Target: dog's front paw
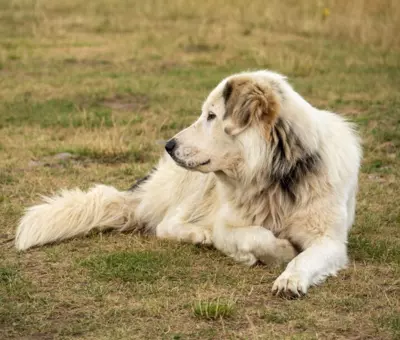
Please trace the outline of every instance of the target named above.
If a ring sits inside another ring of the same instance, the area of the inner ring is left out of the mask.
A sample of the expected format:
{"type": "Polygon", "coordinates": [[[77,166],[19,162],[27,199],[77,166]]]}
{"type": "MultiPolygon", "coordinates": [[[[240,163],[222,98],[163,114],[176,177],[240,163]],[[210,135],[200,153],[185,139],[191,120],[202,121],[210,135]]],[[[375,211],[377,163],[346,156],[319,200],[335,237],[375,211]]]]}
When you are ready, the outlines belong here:
{"type": "Polygon", "coordinates": [[[291,273],[283,272],[275,281],[272,288],[272,293],[275,295],[284,297],[289,298],[297,298],[302,296],[306,294],[309,286],[308,280],[302,277],[300,273],[291,273]]]}
{"type": "Polygon", "coordinates": [[[241,227],[231,228],[214,228],[213,241],[214,246],[238,262],[250,266],[255,265],[259,260],[258,256],[259,250],[268,246],[268,239],[266,242],[264,237],[267,230],[261,227],[254,226],[256,227],[247,227],[239,228],[241,227]]]}
{"type": "Polygon", "coordinates": [[[193,227],[193,229],[189,231],[189,233],[185,236],[184,241],[185,241],[196,244],[200,244],[211,245],[212,243],[212,236],[210,230],[203,228],[197,227],[193,227]]]}
{"type": "Polygon", "coordinates": [[[250,267],[254,265],[258,262],[258,260],[252,253],[245,251],[247,252],[241,251],[239,251],[235,253],[231,255],[230,255],[234,260],[250,267]]]}
{"type": "Polygon", "coordinates": [[[212,238],[211,231],[207,228],[202,227],[193,225],[161,223],[157,226],[156,231],[156,237],[164,239],[173,239],[178,241],[191,243],[198,244],[203,244],[212,245],[212,238]]]}

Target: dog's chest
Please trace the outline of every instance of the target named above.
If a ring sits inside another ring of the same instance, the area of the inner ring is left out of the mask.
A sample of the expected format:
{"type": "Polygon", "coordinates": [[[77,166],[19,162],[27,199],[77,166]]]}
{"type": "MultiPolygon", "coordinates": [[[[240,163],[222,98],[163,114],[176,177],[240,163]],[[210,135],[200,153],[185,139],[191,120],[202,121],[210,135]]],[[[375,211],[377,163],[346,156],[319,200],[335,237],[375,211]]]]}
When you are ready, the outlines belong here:
{"type": "Polygon", "coordinates": [[[283,228],[284,212],[284,204],[280,205],[281,199],[276,194],[257,191],[248,190],[247,192],[236,192],[230,204],[231,215],[236,216],[237,221],[240,221],[242,227],[251,226],[261,226],[266,228],[275,233],[281,232],[283,228]]]}

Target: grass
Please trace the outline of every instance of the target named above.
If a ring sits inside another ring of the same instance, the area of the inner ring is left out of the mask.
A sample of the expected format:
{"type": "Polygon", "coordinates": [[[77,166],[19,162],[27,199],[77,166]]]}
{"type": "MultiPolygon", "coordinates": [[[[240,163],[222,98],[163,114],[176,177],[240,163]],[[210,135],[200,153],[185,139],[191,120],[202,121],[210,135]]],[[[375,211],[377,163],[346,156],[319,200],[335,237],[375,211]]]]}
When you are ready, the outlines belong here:
{"type": "Polygon", "coordinates": [[[235,309],[235,302],[231,300],[232,301],[222,301],[218,298],[210,301],[198,301],[193,304],[193,314],[197,317],[209,320],[214,320],[232,317],[234,313],[235,309]]]}
{"type": "Polygon", "coordinates": [[[0,339],[395,339],[399,337],[400,209],[398,202],[400,190],[400,34],[400,4],[394,0],[268,1],[207,1],[157,0],[134,2],[125,0],[11,1],[0,1],[0,339]],[[271,284],[283,269],[279,267],[244,268],[214,250],[125,234],[96,234],[19,254],[7,240],[12,236],[25,207],[38,201],[39,194],[49,194],[60,188],[87,187],[101,182],[125,190],[151,169],[162,151],[162,142],[196,119],[205,96],[225,76],[242,70],[269,68],[288,75],[295,88],[315,106],[341,113],[356,124],[363,141],[364,158],[361,170],[356,222],[349,235],[350,267],[317,288],[312,288],[306,297],[297,301],[278,299],[270,294],[271,284]],[[66,159],[56,157],[65,151],[72,155],[66,159]]]}

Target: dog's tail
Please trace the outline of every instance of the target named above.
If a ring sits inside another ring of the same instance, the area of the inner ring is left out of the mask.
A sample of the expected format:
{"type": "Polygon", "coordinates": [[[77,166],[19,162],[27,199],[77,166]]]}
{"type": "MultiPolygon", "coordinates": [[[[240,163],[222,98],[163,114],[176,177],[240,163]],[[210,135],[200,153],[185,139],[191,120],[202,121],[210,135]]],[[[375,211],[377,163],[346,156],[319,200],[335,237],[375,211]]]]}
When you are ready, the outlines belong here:
{"type": "Polygon", "coordinates": [[[103,185],[97,185],[88,191],[84,192],[78,189],[72,190],[63,190],[57,195],[50,197],[43,197],[44,203],[30,207],[20,221],[16,234],[15,245],[18,250],[25,250],[31,247],[59,241],[77,236],[86,234],[95,229],[103,230],[108,229],[114,229],[122,231],[141,227],[135,220],[134,214],[135,208],[139,202],[139,197],[132,191],[122,192],[112,187],[103,185]]]}

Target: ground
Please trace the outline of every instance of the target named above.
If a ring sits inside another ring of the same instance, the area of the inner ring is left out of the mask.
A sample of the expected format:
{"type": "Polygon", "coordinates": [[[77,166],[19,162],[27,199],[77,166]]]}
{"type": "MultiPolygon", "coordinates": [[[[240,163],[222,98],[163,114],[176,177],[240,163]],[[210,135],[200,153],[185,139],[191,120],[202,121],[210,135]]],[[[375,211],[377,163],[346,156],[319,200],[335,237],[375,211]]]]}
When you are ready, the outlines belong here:
{"type": "Polygon", "coordinates": [[[366,339],[395,339],[400,337],[400,207],[398,199],[400,192],[400,3],[396,0],[318,1],[214,1],[152,0],[140,2],[121,0],[52,1],[0,0],[0,339],[366,339]],[[93,234],[88,237],[18,253],[8,239],[13,235],[24,208],[38,201],[40,194],[50,194],[60,188],[86,187],[103,182],[124,190],[151,169],[163,149],[162,142],[193,121],[199,113],[202,100],[223,77],[242,70],[269,68],[286,74],[296,90],[317,107],[336,111],[355,123],[363,140],[364,158],[361,169],[356,222],[349,236],[349,267],[312,290],[305,298],[291,301],[271,296],[270,288],[283,267],[244,267],[208,248],[165,242],[130,234],[93,234]]]}

